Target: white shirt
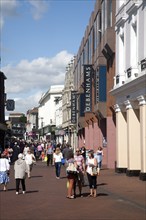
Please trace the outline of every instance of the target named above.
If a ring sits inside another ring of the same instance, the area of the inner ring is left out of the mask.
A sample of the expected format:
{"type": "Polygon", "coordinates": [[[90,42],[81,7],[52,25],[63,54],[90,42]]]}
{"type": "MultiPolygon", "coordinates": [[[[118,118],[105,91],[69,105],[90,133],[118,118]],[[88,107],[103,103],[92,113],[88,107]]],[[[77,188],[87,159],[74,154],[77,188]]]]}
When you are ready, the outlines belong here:
{"type": "Polygon", "coordinates": [[[87,164],[87,168],[86,172],[90,174],[91,176],[92,174],[92,168],[93,167],[89,166],[89,164],[93,164],[94,165],[95,158],[90,158],[92,159],[88,158],[87,164]]]}
{"type": "Polygon", "coordinates": [[[55,161],[55,164],[57,162],[61,162],[61,160],[63,157],[61,152],[58,154],[54,153],[53,156],[53,157],[55,161]]]}
{"type": "Polygon", "coordinates": [[[24,155],[26,155],[28,150],[29,150],[29,147],[25,147],[23,151],[24,155]]]}
{"type": "Polygon", "coordinates": [[[32,154],[27,153],[25,157],[26,164],[31,165],[35,159],[34,155],[32,154]]]}
{"type": "Polygon", "coordinates": [[[0,158],[0,171],[4,172],[5,171],[9,170],[10,169],[10,165],[8,159],[4,158],[0,158]]]}

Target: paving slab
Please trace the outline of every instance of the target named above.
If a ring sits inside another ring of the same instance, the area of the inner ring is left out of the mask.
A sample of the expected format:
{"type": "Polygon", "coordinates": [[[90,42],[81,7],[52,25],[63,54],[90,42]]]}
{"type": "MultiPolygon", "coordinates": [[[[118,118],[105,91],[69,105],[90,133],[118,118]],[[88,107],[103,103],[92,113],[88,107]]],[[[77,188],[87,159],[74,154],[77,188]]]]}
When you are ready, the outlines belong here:
{"type": "Polygon", "coordinates": [[[47,167],[45,162],[38,161],[35,167],[33,167],[31,179],[26,179],[26,194],[24,195],[20,192],[19,196],[15,194],[15,183],[13,167],[11,165],[10,181],[7,192],[3,192],[2,185],[0,189],[0,220],[146,220],[146,182],[139,180],[138,177],[128,177],[124,174],[118,174],[113,171],[115,170],[107,169],[101,170],[101,174],[98,178],[97,194],[97,198],[89,198],[89,189],[88,182],[85,175],[85,185],[83,188],[83,198],[79,197],[75,199],[67,199],[66,196],[67,193],[65,167],[62,166],[61,173],[61,179],[56,179],[55,174],[55,168],[51,166],[47,167]]]}

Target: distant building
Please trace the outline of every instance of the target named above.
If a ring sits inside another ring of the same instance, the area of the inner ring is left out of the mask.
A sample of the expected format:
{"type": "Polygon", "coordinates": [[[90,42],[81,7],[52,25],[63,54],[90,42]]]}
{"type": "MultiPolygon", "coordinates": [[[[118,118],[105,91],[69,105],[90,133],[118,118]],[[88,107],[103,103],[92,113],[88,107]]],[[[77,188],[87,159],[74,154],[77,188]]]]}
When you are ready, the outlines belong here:
{"type": "Polygon", "coordinates": [[[55,132],[56,142],[57,144],[60,143],[62,144],[64,141],[64,135],[65,133],[62,127],[62,120],[63,122],[62,118],[63,120],[62,115],[63,115],[62,112],[63,114],[62,109],[62,97],[57,97],[55,100],[55,105],[56,103],[55,107],[56,105],[55,116],[56,125],[55,132]]]}
{"type": "MultiPolygon", "coordinates": [[[[64,140],[65,142],[70,144],[73,147],[75,147],[75,143],[77,142],[76,138],[77,138],[75,131],[76,125],[74,125],[75,127],[72,126],[71,119],[71,93],[74,89],[74,79],[73,72],[74,64],[74,60],[73,58],[66,68],[65,83],[62,95],[62,110],[63,118],[62,125],[64,132],[64,140]]],[[[76,115],[76,112],[75,113],[76,115]]]]}
{"type": "Polygon", "coordinates": [[[38,139],[38,109],[36,106],[35,108],[28,110],[26,114],[27,119],[26,128],[26,139],[29,140],[34,139],[32,140],[38,139]]]}
{"type": "Polygon", "coordinates": [[[52,85],[48,91],[44,94],[42,96],[40,100],[39,99],[38,116],[38,127],[39,131],[40,139],[45,140],[54,140],[55,136],[55,126],[56,128],[55,113],[56,108],[55,105],[56,105],[55,100],[60,97],[62,96],[62,91],[64,87],[63,85],[52,85]]]}

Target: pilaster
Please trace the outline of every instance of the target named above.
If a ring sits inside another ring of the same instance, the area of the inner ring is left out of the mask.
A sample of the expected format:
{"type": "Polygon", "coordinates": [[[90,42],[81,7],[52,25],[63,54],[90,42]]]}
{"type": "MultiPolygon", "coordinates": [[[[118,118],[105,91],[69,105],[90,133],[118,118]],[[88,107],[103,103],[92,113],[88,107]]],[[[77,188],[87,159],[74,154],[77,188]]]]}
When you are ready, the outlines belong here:
{"type": "Polygon", "coordinates": [[[142,180],[146,180],[146,136],[145,138],[146,132],[146,101],[145,97],[141,95],[142,96],[138,96],[137,99],[139,103],[140,113],[140,137],[141,153],[141,166],[140,179],[142,180]]]}
{"type": "Polygon", "coordinates": [[[114,107],[116,114],[116,172],[120,172],[121,173],[126,172],[127,166],[127,123],[126,116],[125,112],[122,112],[120,107],[117,103],[114,107]]]}
{"type": "Polygon", "coordinates": [[[128,100],[124,102],[124,103],[126,107],[127,119],[127,151],[128,149],[127,156],[128,162],[127,171],[127,175],[130,176],[138,176],[141,168],[141,161],[140,152],[141,154],[140,145],[140,125],[139,114],[139,110],[133,109],[132,104],[130,101],[131,100],[128,100]]]}

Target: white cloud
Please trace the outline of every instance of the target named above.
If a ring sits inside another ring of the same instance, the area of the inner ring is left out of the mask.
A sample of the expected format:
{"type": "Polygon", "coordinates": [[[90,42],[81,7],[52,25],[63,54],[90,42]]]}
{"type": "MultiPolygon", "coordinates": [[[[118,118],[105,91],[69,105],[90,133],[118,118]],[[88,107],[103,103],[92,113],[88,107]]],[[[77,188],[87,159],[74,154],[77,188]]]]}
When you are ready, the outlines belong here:
{"type": "MultiPolygon", "coordinates": [[[[22,5],[23,1],[15,0],[0,0],[0,9],[1,15],[0,24],[0,28],[1,30],[4,25],[5,20],[7,17],[11,17],[18,16],[18,12],[17,9],[22,5]]],[[[48,9],[48,1],[42,0],[27,0],[28,2],[32,7],[31,9],[30,9],[34,20],[39,20],[48,9]]]]}
{"type": "MultiPolygon", "coordinates": [[[[27,110],[31,109],[38,106],[38,101],[41,97],[42,93],[42,91],[38,91],[34,94],[24,98],[20,97],[18,98],[14,98],[15,102],[15,110],[13,111],[26,114],[27,110]]],[[[8,114],[11,112],[6,112],[6,114],[8,114]]]]}
{"type": "Polygon", "coordinates": [[[0,0],[1,15],[0,28],[1,29],[3,27],[5,18],[8,17],[12,17],[17,15],[17,7],[19,6],[19,2],[16,0],[0,0]]]}
{"type": "Polygon", "coordinates": [[[33,6],[31,11],[32,13],[32,15],[35,20],[39,20],[46,11],[47,11],[48,7],[48,2],[43,0],[39,1],[33,0],[28,0],[29,3],[33,6]]]}
{"type": "Polygon", "coordinates": [[[6,91],[8,100],[10,98],[11,98],[15,99],[16,103],[16,110],[17,112],[21,111],[25,112],[29,109],[38,105],[38,102],[43,92],[46,92],[50,87],[52,85],[64,84],[65,73],[65,69],[68,63],[69,63],[73,56],[73,54],[70,54],[66,51],[61,51],[55,56],[51,58],[41,57],[37,59],[35,59],[29,62],[28,60],[22,60],[15,66],[14,66],[10,64],[2,68],[2,70],[8,79],[5,82],[6,91]]]}

